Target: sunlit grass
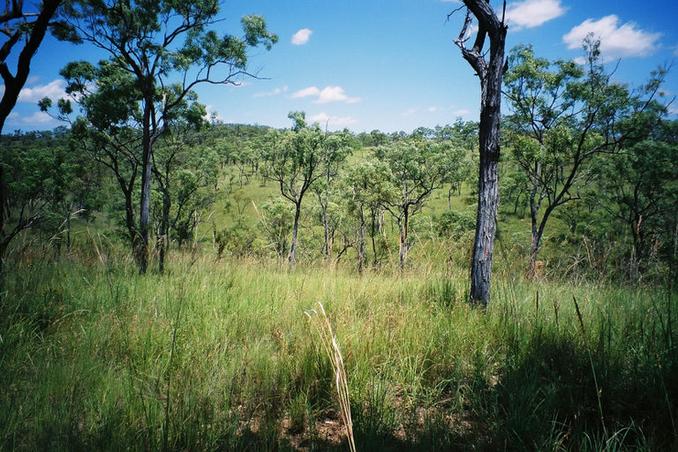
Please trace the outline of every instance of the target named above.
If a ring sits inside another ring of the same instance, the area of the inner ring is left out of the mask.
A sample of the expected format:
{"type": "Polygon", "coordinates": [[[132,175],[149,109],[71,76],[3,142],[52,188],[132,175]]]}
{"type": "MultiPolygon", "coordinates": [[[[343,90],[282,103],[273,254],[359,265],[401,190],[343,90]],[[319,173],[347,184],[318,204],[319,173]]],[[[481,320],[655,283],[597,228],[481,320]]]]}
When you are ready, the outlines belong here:
{"type": "Polygon", "coordinates": [[[527,283],[508,272],[500,272],[494,284],[493,299],[487,312],[470,308],[465,302],[466,270],[454,266],[435,272],[435,266],[421,265],[400,276],[387,270],[359,275],[348,269],[316,265],[291,271],[276,262],[226,259],[216,262],[212,255],[173,254],[168,274],[139,277],[125,259],[100,256],[66,258],[53,263],[22,262],[10,273],[0,315],[0,433],[4,449],[145,448],[156,449],[269,449],[298,446],[302,440],[319,448],[344,447],[341,427],[335,435],[325,427],[339,424],[332,367],[303,313],[322,301],[340,342],[346,368],[357,449],[384,447],[434,449],[464,448],[472,444],[489,448],[600,448],[606,445],[664,447],[674,444],[678,374],[673,325],[677,300],[658,290],[629,290],[591,284],[527,283]],[[576,315],[573,296],[581,307],[583,330],[576,315]]]}

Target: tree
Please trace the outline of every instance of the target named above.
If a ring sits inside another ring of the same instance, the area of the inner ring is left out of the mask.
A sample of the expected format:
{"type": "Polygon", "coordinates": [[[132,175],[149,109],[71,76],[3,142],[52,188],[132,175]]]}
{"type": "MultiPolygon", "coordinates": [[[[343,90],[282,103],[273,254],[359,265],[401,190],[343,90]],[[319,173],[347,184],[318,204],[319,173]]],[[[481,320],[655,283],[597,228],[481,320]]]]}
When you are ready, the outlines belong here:
{"type": "Polygon", "coordinates": [[[351,150],[349,143],[348,133],[328,135],[325,140],[322,156],[321,168],[322,176],[313,187],[313,190],[316,195],[319,207],[321,220],[323,227],[323,255],[327,260],[331,259],[332,255],[334,235],[336,230],[336,215],[333,216],[330,211],[333,204],[332,200],[334,196],[334,185],[338,175],[340,166],[348,156],[351,150]]]}
{"type": "Polygon", "coordinates": [[[140,273],[145,273],[148,265],[148,254],[153,146],[166,129],[175,111],[196,86],[202,84],[237,84],[243,76],[256,76],[247,71],[247,48],[262,45],[269,50],[277,40],[277,36],[268,32],[263,17],[247,16],[242,19],[243,37],[228,35],[221,37],[209,28],[218,21],[219,5],[218,0],[193,0],[185,1],[167,0],[151,1],[103,0],[95,2],[80,0],[68,4],[71,22],[79,37],[108,53],[114,62],[134,77],[141,96],[141,142],[142,150],[138,248],[136,254],[140,273]]]}
{"type": "MultiPolygon", "coordinates": [[[[48,132],[36,132],[0,137],[0,141],[3,151],[0,155],[0,165],[7,169],[5,182],[12,197],[7,199],[4,207],[7,223],[12,226],[6,230],[0,240],[0,278],[3,278],[2,267],[6,254],[13,239],[21,232],[42,222],[51,217],[57,218],[57,222],[70,218],[71,211],[64,213],[64,206],[75,204],[86,207],[83,189],[91,186],[87,178],[87,161],[83,161],[74,149],[68,146],[68,134],[63,130],[56,133],[48,132]]],[[[49,232],[59,232],[59,224],[55,227],[49,227],[49,232]]]]}
{"type": "Polygon", "coordinates": [[[70,99],[60,99],[56,107],[56,112],[50,112],[52,101],[48,98],[42,99],[39,104],[42,111],[48,112],[54,117],[71,124],[73,136],[89,157],[110,171],[122,193],[124,201],[125,228],[133,251],[137,249],[140,238],[134,211],[134,192],[137,188],[141,164],[141,138],[137,128],[142,114],[138,107],[141,96],[133,76],[118,65],[108,60],[103,60],[96,66],[84,61],[69,63],[59,72],[66,81],[66,93],[70,95],[70,99]],[[72,100],[79,108],[81,115],[73,121],[69,118],[73,112],[72,100]]]}
{"type": "Polygon", "coordinates": [[[366,244],[366,238],[367,216],[379,208],[390,196],[389,173],[388,167],[377,159],[372,158],[358,165],[349,167],[340,182],[340,189],[345,195],[344,201],[349,214],[357,220],[357,270],[362,273],[367,261],[366,244]]]}
{"type": "Polygon", "coordinates": [[[389,169],[389,181],[392,187],[390,196],[384,199],[382,204],[396,220],[399,230],[399,269],[404,270],[407,254],[411,246],[409,239],[410,217],[420,211],[431,192],[442,184],[443,176],[447,169],[446,157],[450,154],[450,144],[445,142],[436,142],[415,137],[394,142],[376,149],[375,154],[389,169]]]}
{"type": "Polygon", "coordinates": [[[293,203],[295,208],[292,229],[292,237],[288,257],[288,262],[292,268],[296,263],[296,255],[298,244],[298,233],[302,206],[305,195],[315,182],[324,176],[322,169],[328,165],[334,165],[335,161],[341,154],[337,149],[335,139],[330,139],[328,134],[322,132],[317,124],[308,127],[304,112],[291,112],[288,116],[294,123],[292,129],[283,131],[279,133],[271,132],[268,145],[264,149],[264,164],[262,173],[264,177],[277,183],[281,194],[284,198],[293,203]]]}
{"type": "MultiPolygon", "coordinates": [[[[63,0],[43,0],[38,13],[25,11],[23,0],[5,1],[5,10],[0,15],[1,35],[5,38],[0,47],[0,76],[3,80],[4,90],[0,99],[0,137],[3,131],[6,120],[15,106],[22,88],[28,79],[31,62],[41,44],[48,29],[51,29],[54,35],[62,39],[72,39],[67,27],[61,22],[53,20],[63,0]],[[13,74],[9,67],[8,59],[17,45],[26,37],[16,61],[16,68],[13,74]]],[[[0,242],[3,250],[18,233],[32,225],[34,221],[21,221],[10,225],[10,204],[22,203],[11,199],[10,183],[7,179],[7,174],[15,170],[10,159],[3,158],[3,163],[0,167],[0,242]]],[[[3,268],[0,262],[0,273],[3,268]]],[[[0,253],[0,261],[4,258],[0,253]]]]}
{"type": "Polygon", "coordinates": [[[499,20],[488,0],[463,0],[467,10],[464,24],[456,42],[461,51],[463,57],[471,66],[480,80],[481,92],[479,134],[479,156],[478,201],[476,227],[471,266],[471,279],[470,298],[471,302],[487,305],[490,298],[490,285],[498,203],[498,165],[500,153],[501,86],[505,67],[504,57],[507,28],[503,18],[499,20]],[[478,29],[473,45],[470,49],[465,46],[469,38],[468,32],[472,22],[472,15],[477,19],[478,29]],[[487,38],[490,40],[489,61],[485,58],[483,49],[487,38]]]}
{"type": "Polygon", "coordinates": [[[614,219],[624,227],[631,237],[631,249],[629,257],[629,275],[632,280],[638,280],[645,273],[653,244],[659,244],[664,251],[666,260],[671,261],[673,246],[672,242],[676,226],[675,208],[678,204],[678,168],[675,163],[678,158],[678,121],[655,120],[651,117],[635,118],[641,122],[635,126],[645,131],[642,138],[626,144],[617,155],[607,156],[598,163],[596,173],[600,175],[596,185],[598,205],[610,213],[614,219]]]}
{"type": "Polygon", "coordinates": [[[158,269],[161,274],[164,270],[166,253],[169,246],[171,231],[175,231],[181,241],[187,239],[193,230],[195,222],[191,222],[197,210],[207,207],[213,200],[213,190],[209,189],[215,185],[217,177],[218,157],[215,151],[201,142],[200,135],[205,111],[203,106],[194,102],[185,106],[181,119],[177,118],[163,135],[154,153],[153,169],[161,199],[160,214],[157,218],[157,237],[158,269]]]}
{"type": "Polygon", "coordinates": [[[664,75],[661,70],[653,74],[652,80],[643,91],[647,98],[634,97],[625,86],[611,81],[612,74],[605,71],[600,57],[599,44],[590,38],[585,39],[586,64],[583,68],[573,62],[548,60],[535,57],[531,47],[518,47],[511,52],[509,61],[511,69],[506,74],[506,94],[514,113],[509,117],[510,135],[513,157],[528,181],[529,193],[528,197],[532,234],[528,275],[533,275],[545,228],[554,211],[559,207],[578,198],[577,188],[595,174],[589,172],[591,162],[601,154],[616,152],[621,144],[637,135],[637,131],[622,127],[625,119],[642,113],[651,103],[664,75]]]}

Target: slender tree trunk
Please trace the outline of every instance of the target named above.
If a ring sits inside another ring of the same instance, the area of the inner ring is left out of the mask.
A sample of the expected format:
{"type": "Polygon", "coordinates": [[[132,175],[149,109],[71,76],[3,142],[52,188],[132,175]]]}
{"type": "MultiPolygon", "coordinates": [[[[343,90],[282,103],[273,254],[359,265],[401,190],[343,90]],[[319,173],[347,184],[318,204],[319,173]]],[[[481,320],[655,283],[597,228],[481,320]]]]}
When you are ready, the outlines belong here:
{"type": "Polygon", "coordinates": [[[323,229],[324,227],[324,236],[323,253],[326,259],[330,259],[331,255],[331,250],[329,226],[327,210],[328,209],[327,205],[321,202],[323,229]]]}
{"type": "Polygon", "coordinates": [[[362,274],[364,269],[366,257],[365,259],[365,236],[366,224],[363,210],[361,207],[360,212],[360,224],[358,234],[358,272],[362,274]]]}
{"type": "Polygon", "coordinates": [[[298,232],[300,216],[301,205],[300,201],[295,204],[295,213],[292,234],[292,238],[288,260],[289,265],[292,269],[296,264],[296,254],[298,239],[298,232]]]}
{"type": "Polygon", "coordinates": [[[534,188],[530,194],[530,200],[529,198],[530,208],[531,232],[531,243],[529,260],[528,275],[530,279],[534,278],[536,270],[536,264],[538,252],[540,247],[541,235],[538,226],[538,207],[535,201],[536,194],[534,188]]]}
{"type": "Polygon", "coordinates": [[[162,214],[160,226],[160,233],[157,241],[159,250],[158,259],[159,257],[158,268],[159,273],[163,273],[165,268],[165,259],[169,241],[169,220],[171,205],[171,200],[168,192],[164,189],[163,194],[163,201],[162,214]]]}
{"type": "Polygon", "coordinates": [[[67,253],[70,253],[71,249],[71,209],[69,208],[66,213],[66,243],[67,253]]]}
{"type": "Polygon", "coordinates": [[[134,216],[134,209],[131,188],[129,191],[125,189],[123,191],[125,199],[125,223],[127,228],[130,241],[132,248],[133,253],[137,253],[137,242],[138,238],[136,230],[136,226],[134,216]]]}
{"type": "Polygon", "coordinates": [[[137,258],[138,256],[139,274],[145,274],[148,267],[148,255],[150,212],[151,178],[152,180],[152,152],[151,119],[152,97],[147,97],[144,102],[143,133],[143,142],[142,175],[140,199],[139,238],[137,258]]]}
{"type": "Polygon", "coordinates": [[[399,268],[401,272],[404,270],[408,250],[409,246],[408,241],[408,231],[409,213],[409,209],[406,207],[404,210],[402,220],[398,222],[399,228],[399,268]]]}
{"type": "Polygon", "coordinates": [[[376,243],[376,214],[375,209],[371,208],[370,210],[371,216],[371,242],[373,254],[373,266],[376,267],[378,263],[378,259],[376,243]]]}

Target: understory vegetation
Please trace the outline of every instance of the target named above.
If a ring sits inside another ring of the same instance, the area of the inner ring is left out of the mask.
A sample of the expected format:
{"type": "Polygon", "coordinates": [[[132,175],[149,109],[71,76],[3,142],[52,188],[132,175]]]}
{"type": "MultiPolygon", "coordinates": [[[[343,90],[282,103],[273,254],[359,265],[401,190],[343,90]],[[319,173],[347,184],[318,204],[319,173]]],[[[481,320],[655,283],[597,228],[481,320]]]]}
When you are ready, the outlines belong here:
{"type": "Polygon", "coordinates": [[[94,237],[90,249],[47,262],[38,255],[26,256],[8,279],[0,320],[2,347],[0,413],[3,449],[235,449],[346,448],[333,391],[333,371],[304,314],[319,300],[325,305],[344,354],[358,449],[547,449],[615,450],[620,448],[667,449],[676,444],[677,355],[673,325],[678,299],[661,289],[618,288],[592,283],[527,283],[507,266],[498,271],[493,302],[485,312],[466,304],[466,272],[455,268],[443,273],[421,266],[403,274],[374,271],[357,278],[353,272],[321,265],[289,272],[285,265],[248,259],[222,259],[187,252],[173,258],[165,275],[138,276],[128,257],[116,255],[101,237],[94,237]]]}

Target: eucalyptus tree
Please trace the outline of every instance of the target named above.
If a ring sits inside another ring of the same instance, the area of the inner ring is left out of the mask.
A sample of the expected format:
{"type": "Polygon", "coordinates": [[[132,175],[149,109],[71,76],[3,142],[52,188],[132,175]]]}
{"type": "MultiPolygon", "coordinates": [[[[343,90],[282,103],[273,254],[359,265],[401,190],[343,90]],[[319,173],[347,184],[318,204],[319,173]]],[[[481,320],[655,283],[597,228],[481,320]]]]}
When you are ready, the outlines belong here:
{"type": "Polygon", "coordinates": [[[313,185],[312,189],[316,196],[320,212],[320,217],[323,228],[323,247],[322,252],[325,258],[329,260],[332,256],[334,236],[340,215],[336,215],[336,208],[333,216],[332,205],[336,206],[335,200],[338,198],[335,188],[335,184],[338,177],[340,165],[344,162],[351,152],[349,133],[345,131],[340,133],[326,135],[323,147],[321,166],[322,177],[313,185]]]}
{"type": "Polygon", "coordinates": [[[164,270],[166,254],[170,243],[170,234],[173,230],[182,241],[188,238],[197,223],[193,221],[198,210],[207,207],[214,199],[212,187],[216,184],[218,168],[218,156],[215,150],[202,141],[202,131],[207,125],[204,119],[206,111],[204,106],[196,102],[196,95],[188,95],[180,109],[178,109],[170,125],[157,143],[153,156],[153,170],[161,200],[159,213],[156,217],[157,230],[156,239],[156,250],[158,254],[158,269],[161,274],[164,270]]]}
{"type": "Polygon", "coordinates": [[[366,243],[366,233],[368,216],[372,215],[385,201],[389,200],[392,194],[389,176],[389,167],[382,162],[372,157],[362,162],[358,165],[349,166],[343,174],[339,184],[340,191],[345,194],[343,200],[349,215],[355,219],[357,224],[357,238],[356,242],[357,258],[357,269],[361,274],[367,262],[366,243]]]}
{"type": "Polygon", "coordinates": [[[278,38],[267,30],[264,19],[259,16],[246,16],[241,20],[243,32],[241,36],[230,35],[220,36],[210,28],[218,21],[220,1],[216,0],[134,0],[74,0],[68,4],[69,20],[79,39],[92,44],[108,54],[118,66],[132,75],[140,92],[141,130],[141,180],[139,218],[139,238],[136,255],[140,273],[145,273],[148,265],[148,254],[153,146],[165,130],[174,112],[194,88],[201,84],[237,84],[244,77],[257,75],[248,72],[248,47],[262,46],[269,50],[278,38]]]}
{"type": "Polygon", "coordinates": [[[407,254],[411,246],[409,234],[410,217],[419,212],[434,189],[439,188],[442,184],[447,165],[446,159],[451,145],[446,142],[440,142],[414,137],[395,141],[388,145],[378,147],[375,151],[375,156],[388,167],[389,182],[392,188],[390,195],[382,200],[382,206],[391,214],[398,224],[399,232],[399,269],[404,270],[407,254]]]}
{"type": "MultiPolygon", "coordinates": [[[[467,10],[463,26],[455,43],[460,48],[463,58],[468,62],[479,78],[481,90],[479,133],[479,156],[478,201],[476,227],[471,266],[471,279],[470,298],[471,302],[487,305],[490,298],[490,285],[498,203],[498,167],[500,152],[501,88],[505,66],[504,55],[507,30],[503,13],[500,21],[488,0],[462,0],[467,10]],[[478,30],[471,49],[465,46],[469,39],[473,16],[477,20],[478,30]],[[485,43],[488,38],[490,42],[489,51],[489,59],[486,59],[485,43]]],[[[504,12],[506,4],[504,0],[504,12]]]]}
{"type": "Polygon", "coordinates": [[[296,263],[296,256],[298,244],[298,235],[302,206],[305,196],[314,184],[325,175],[323,168],[332,167],[342,154],[339,150],[341,139],[322,131],[317,124],[307,125],[304,112],[291,112],[288,116],[293,122],[292,128],[281,132],[270,132],[267,144],[262,151],[263,159],[262,174],[264,178],[274,181],[279,187],[280,192],[283,197],[294,205],[294,217],[292,227],[292,237],[289,250],[288,261],[292,268],[296,263]]]}
{"type": "Polygon", "coordinates": [[[137,249],[140,238],[136,220],[134,205],[134,193],[138,186],[141,164],[141,137],[137,130],[141,115],[139,104],[141,94],[133,77],[116,63],[104,59],[96,65],[83,61],[69,63],[59,72],[66,82],[66,92],[71,97],[59,100],[55,107],[49,98],[42,99],[39,104],[42,110],[63,121],[70,123],[73,137],[87,156],[110,171],[121,191],[124,202],[124,223],[133,253],[137,249]],[[71,115],[80,113],[73,121],[71,115]]]}
{"type": "Polygon", "coordinates": [[[545,228],[554,211],[559,207],[579,198],[578,189],[597,175],[590,171],[592,162],[601,154],[616,153],[623,142],[634,139],[640,131],[624,126],[631,117],[640,115],[651,105],[665,74],[664,70],[654,71],[651,81],[638,93],[631,93],[627,87],[612,81],[612,73],[605,71],[597,42],[588,37],[584,43],[586,61],[583,67],[573,62],[561,61],[550,62],[545,59],[535,57],[531,47],[518,47],[511,52],[509,63],[511,69],[506,73],[506,94],[512,110],[509,120],[509,139],[512,149],[512,156],[527,180],[532,236],[528,274],[533,275],[545,228]]]}

